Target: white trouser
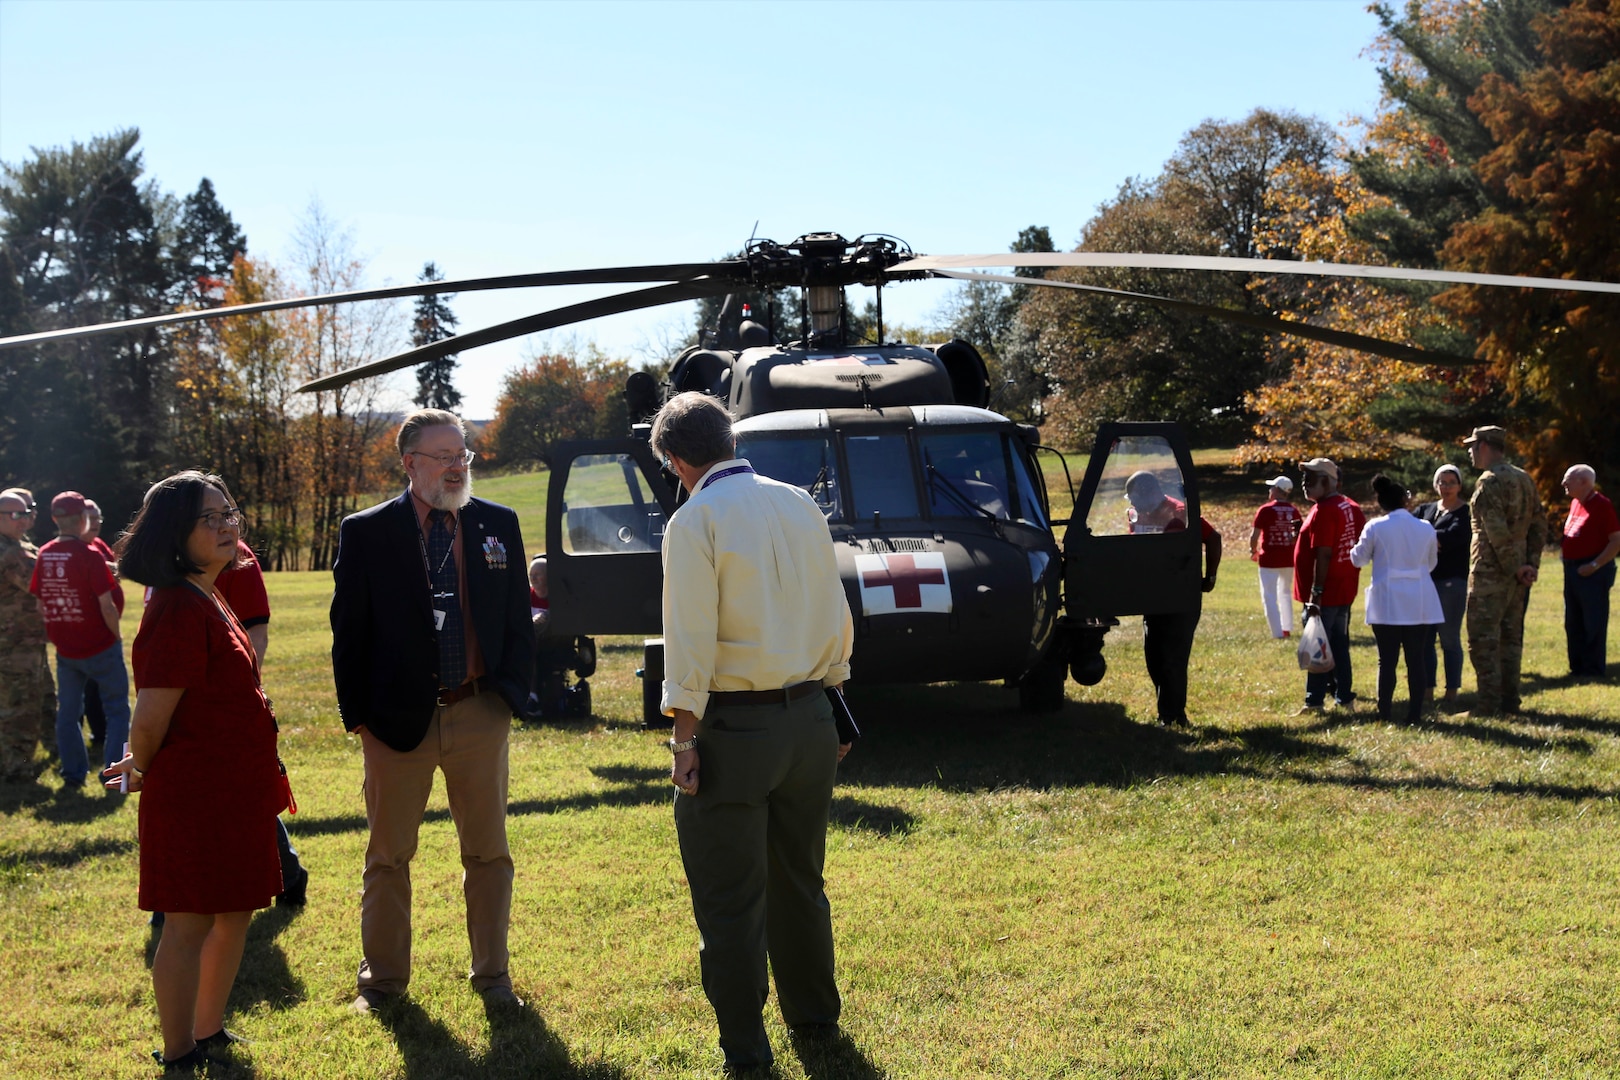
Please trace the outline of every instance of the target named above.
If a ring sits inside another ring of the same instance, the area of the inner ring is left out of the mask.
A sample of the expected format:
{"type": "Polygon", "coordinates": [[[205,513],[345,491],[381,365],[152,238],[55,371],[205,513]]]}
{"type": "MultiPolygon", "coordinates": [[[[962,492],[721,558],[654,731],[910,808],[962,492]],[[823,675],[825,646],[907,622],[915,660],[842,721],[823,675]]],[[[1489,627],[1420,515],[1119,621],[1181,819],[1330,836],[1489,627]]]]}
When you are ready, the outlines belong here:
{"type": "Polygon", "coordinates": [[[1293,611],[1292,588],[1294,571],[1291,566],[1278,568],[1258,567],[1260,591],[1272,638],[1279,638],[1286,632],[1291,633],[1293,626],[1293,611]]]}

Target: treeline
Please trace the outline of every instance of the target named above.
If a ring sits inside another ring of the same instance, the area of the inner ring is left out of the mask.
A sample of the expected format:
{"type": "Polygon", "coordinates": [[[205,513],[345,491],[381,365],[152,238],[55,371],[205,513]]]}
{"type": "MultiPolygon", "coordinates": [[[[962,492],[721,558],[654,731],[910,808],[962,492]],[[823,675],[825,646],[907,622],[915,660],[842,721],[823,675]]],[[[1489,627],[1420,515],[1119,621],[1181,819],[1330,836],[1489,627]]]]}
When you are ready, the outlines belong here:
{"type": "MultiPolygon", "coordinates": [[[[1342,136],[1317,119],[1260,109],[1240,122],[1206,122],[1185,135],[1158,177],[1129,179],[1084,227],[1077,251],[1139,251],[1393,264],[1409,267],[1620,281],[1620,5],[1596,0],[1418,0],[1403,7],[1375,6],[1383,31],[1375,45],[1386,95],[1378,112],[1342,136]]],[[[1620,299],[1590,294],[1290,278],[1164,271],[1056,271],[1063,279],[1174,297],[1388,338],[1474,359],[1457,367],[1408,364],[1065,290],[975,284],[962,291],[946,315],[952,329],[980,344],[995,367],[1007,410],[1041,420],[1055,442],[1085,442],[1098,420],[1121,418],[1176,419],[1207,438],[1240,442],[1244,460],[1274,467],[1319,454],[1395,467],[1421,491],[1439,460],[1462,460],[1456,440],[1477,423],[1506,423],[1550,498],[1565,467],[1580,460],[1620,483],[1620,299]]],[[[1029,229],[1013,249],[1043,251],[1044,230],[1029,229]]]]}
{"type": "MultiPolygon", "coordinates": [[[[268,565],[278,569],[329,566],[339,522],[365,495],[396,482],[388,416],[379,411],[375,380],[309,396],[292,392],[304,380],[388,355],[402,343],[402,321],[393,307],[373,304],[299,310],[0,351],[0,477],[46,498],[65,488],[79,489],[101,502],[111,531],[130,519],[149,483],[181,468],[197,467],[221,473],[246,511],[248,537],[268,565]]],[[[0,334],[11,335],[243,302],[359,287],[362,267],[317,204],[306,212],[296,238],[297,277],[249,258],[246,239],[206,179],[182,199],[144,178],[137,131],[129,130],[61,149],[40,150],[26,163],[5,166],[0,191],[0,334]]]]}

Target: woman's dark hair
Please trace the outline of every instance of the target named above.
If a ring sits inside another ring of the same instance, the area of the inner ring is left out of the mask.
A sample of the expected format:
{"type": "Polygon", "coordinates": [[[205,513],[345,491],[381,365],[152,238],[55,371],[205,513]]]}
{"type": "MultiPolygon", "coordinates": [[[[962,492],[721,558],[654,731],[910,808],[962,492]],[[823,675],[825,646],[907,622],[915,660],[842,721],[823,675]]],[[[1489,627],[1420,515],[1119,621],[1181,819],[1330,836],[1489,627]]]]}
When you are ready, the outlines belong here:
{"type": "Polygon", "coordinates": [[[1398,482],[1380,473],[1374,476],[1372,484],[1377,502],[1387,512],[1404,508],[1410,496],[1408,490],[1398,482]]]}
{"type": "Polygon", "coordinates": [[[210,488],[218,491],[230,507],[234,502],[223,480],[215,475],[187,470],[153,484],[146,493],[141,507],[128,529],[120,536],[115,546],[120,574],[138,583],[158,588],[182,584],[188,575],[199,573],[204,569],[194,564],[187,552],[187,544],[201,514],[205,491],[210,488]]]}

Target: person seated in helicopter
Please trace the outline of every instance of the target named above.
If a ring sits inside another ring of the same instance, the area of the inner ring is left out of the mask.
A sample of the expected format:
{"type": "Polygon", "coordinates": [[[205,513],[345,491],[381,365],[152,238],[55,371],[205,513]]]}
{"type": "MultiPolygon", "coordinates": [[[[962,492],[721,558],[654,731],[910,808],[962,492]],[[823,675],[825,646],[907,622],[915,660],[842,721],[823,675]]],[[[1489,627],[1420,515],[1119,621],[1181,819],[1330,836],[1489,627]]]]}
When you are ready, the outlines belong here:
{"type": "MultiPolygon", "coordinates": [[[[999,461],[994,462],[974,460],[965,446],[934,461],[929,454],[931,466],[945,486],[955,495],[966,500],[987,514],[1002,520],[1010,518],[1006,499],[996,478],[1003,470],[999,461]]],[[[950,495],[931,485],[930,498],[934,514],[961,513],[950,495]]]]}
{"type": "Polygon", "coordinates": [[[545,554],[532,558],[529,568],[531,615],[535,631],[535,647],[531,691],[524,712],[525,719],[569,716],[586,716],[590,714],[590,687],[586,680],[595,668],[595,647],[593,639],[585,636],[560,637],[547,632],[550,621],[548,575],[545,554]],[[570,671],[580,676],[577,682],[569,684],[570,671]]]}
{"type": "Polygon", "coordinates": [[[1147,470],[1139,470],[1126,480],[1125,495],[1130,504],[1127,514],[1130,534],[1137,535],[1184,531],[1188,528],[1186,503],[1166,494],[1157,475],[1147,470]]]}

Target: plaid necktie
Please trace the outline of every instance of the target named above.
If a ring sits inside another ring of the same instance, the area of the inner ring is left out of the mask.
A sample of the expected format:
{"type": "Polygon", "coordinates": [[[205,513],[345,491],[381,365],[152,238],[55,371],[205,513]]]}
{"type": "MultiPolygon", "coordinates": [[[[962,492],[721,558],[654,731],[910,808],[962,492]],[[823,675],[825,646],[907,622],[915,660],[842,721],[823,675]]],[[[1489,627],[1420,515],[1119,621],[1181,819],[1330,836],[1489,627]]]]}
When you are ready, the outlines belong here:
{"type": "Polygon", "coordinates": [[[434,509],[429,512],[428,551],[434,608],[445,612],[443,623],[438,632],[441,687],[455,689],[465,681],[467,668],[464,626],[458,588],[458,569],[452,547],[453,537],[448,525],[451,516],[449,512],[434,509]]]}

